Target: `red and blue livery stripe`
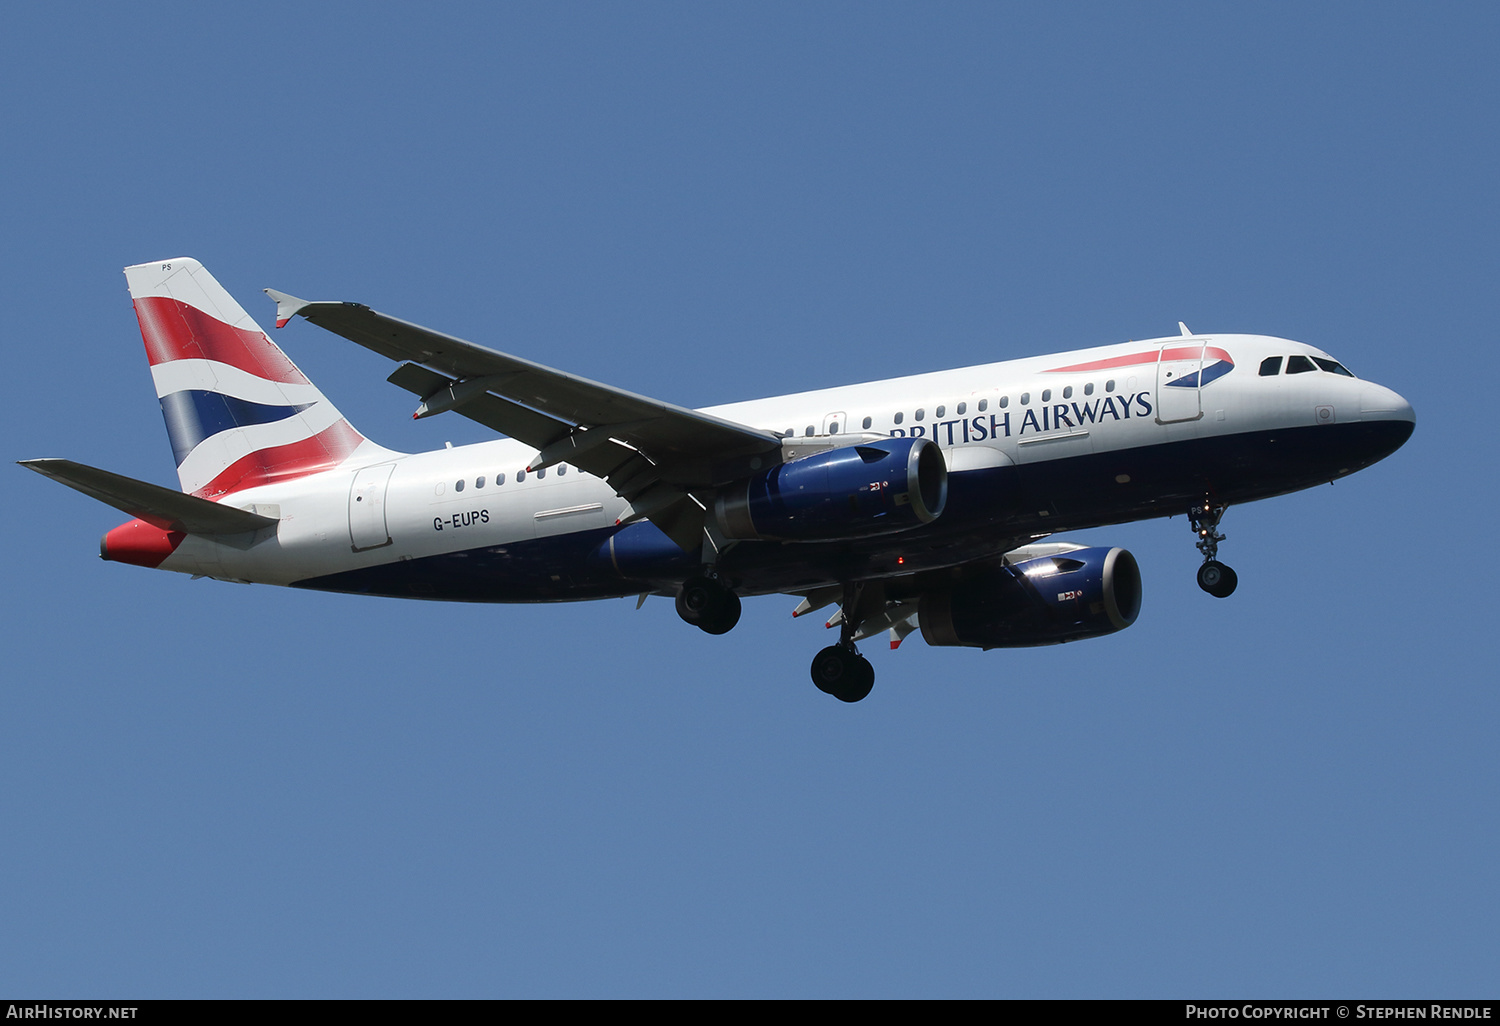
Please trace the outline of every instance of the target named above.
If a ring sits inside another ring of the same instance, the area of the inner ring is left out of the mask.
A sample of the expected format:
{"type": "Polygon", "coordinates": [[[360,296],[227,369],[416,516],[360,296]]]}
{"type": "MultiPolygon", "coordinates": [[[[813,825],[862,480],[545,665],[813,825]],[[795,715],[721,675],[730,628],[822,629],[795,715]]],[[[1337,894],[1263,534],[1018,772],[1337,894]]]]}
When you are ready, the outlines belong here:
{"type": "Polygon", "coordinates": [[[1104,371],[1153,364],[1180,361],[1203,361],[1200,369],[1166,383],[1167,387],[1194,388],[1203,386],[1234,370],[1234,363],[1228,352],[1219,347],[1196,344],[1146,350],[1121,356],[1050,369],[1048,373],[1104,371]]]}

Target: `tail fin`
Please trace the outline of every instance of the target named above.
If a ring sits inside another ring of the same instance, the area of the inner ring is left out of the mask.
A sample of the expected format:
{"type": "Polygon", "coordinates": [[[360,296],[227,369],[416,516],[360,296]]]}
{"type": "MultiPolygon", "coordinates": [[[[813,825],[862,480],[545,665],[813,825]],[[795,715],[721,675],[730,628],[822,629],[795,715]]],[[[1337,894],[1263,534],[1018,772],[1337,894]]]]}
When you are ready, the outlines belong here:
{"type": "Polygon", "coordinates": [[[125,272],[176,461],[182,491],[211,500],[247,488],[326,470],[345,462],[366,440],[286,356],[198,261],[181,258],[127,267],[125,272]]]}

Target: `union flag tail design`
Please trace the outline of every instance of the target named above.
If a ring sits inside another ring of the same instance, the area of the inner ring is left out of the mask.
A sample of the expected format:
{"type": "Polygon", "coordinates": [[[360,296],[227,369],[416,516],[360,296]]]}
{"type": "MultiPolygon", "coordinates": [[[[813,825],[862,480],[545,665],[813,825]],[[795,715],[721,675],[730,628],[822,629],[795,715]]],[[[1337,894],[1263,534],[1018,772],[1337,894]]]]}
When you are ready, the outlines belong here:
{"type": "Polygon", "coordinates": [[[328,470],[348,460],[362,444],[370,444],[283,353],[198,261],[181,258],[126,267],[125,272],[184,492],[211,499],[256,486],[328,470]]]}

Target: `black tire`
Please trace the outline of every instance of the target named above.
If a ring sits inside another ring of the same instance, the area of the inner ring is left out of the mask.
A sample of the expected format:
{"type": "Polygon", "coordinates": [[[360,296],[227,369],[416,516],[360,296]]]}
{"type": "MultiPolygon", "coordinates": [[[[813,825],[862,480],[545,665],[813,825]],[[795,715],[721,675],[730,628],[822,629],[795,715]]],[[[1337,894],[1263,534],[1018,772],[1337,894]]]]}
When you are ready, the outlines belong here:
{"type": "Polygon", "coordinates": [[[732,591],[724,589],[717,602],[712,615],[698,624],[700,629],[711,635],[721,635],[727,633],[736,626],[741,616],[742,606],[739,597],[732,591]]]}
{"type": "Polygon", "coordinates": [[[874,670],[872,665],[854,649],[839,644],[822,649],[812,661],[811,676],[814,683],[820,690],[846,703],[857,702],[868,696],[874,684],[874,670]]]}
{"type": "Polygon", "coordinates": [[[1226,598],[1233,593],[1237,586],[1237,575],[1230,567],[1215,560],[1211,560],[1204,563],[1198,570],[1197,579],[1200,588],[1212,596],[1219,598],[1226,598]]]}
{"type": "Polygon", "coordinates": [[[714,582],[707,578],[695,577],[684,582],[676,597],[676,608],[679,616],[686,622],[695,626],[699,624],[713,603],[714,582]]]}
{"type": "Polygon", "coordinates": [[[848,703],[856,703],[868,696],[872,690],[875,676],[873,666],[862,656],[856,656],[855,670],[840,689],[832,693],[838,700],[848,703]]]}
{"type": "Polygon", "coordinates": [[[1219,598],[1227,598],[1236,590],[1238,581],[1236,572],[1228,566],[1222,566],[1222,577],[1219,587],[1212,594],[1219,598]]]}
{"type": "Polygon", "coordinates": [[[811,665],[811,679],[817,688],[827,694],[836,695],[838,690],[853,671],[853,664],[850,658],[851,652],[842,646],[834,645],[826,648],[817,653],[811,665]]]}
{"type": "Polygon", "coordinates": [[[676,608],[679,616],[686,622],[710,634],[720,635],[728,632],[739,622],[742,608],[740,600],[734,592],[718,581],[705,577],[695,577],[684,582],[676,596],[676,608]]]}

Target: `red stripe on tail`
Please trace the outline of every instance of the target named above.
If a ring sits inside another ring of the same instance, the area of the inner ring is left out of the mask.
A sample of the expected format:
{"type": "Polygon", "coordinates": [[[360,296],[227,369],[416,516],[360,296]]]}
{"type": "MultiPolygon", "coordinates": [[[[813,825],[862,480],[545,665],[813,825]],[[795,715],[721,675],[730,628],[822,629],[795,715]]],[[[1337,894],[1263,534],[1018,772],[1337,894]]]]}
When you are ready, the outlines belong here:
{"type": "Polygon", "coordinates": [[[196,308],[176,300],[162,297],[144,297],[133,300],[149,360],[152,366],[180,359],[207,359],[227,364],[254,375],[280,383],[309,384],[308,380],[262,332],[236,328],[196,308]]]}
{"type": "Polygon", "coordinates": [[[237,460],[207,484],[191,493],[214,501],[226,494],[270,483],[304,476],[337,467],[365,440],[346,420],[341,420],[315,436],[284,445],[259,450],[237,460]]]}

